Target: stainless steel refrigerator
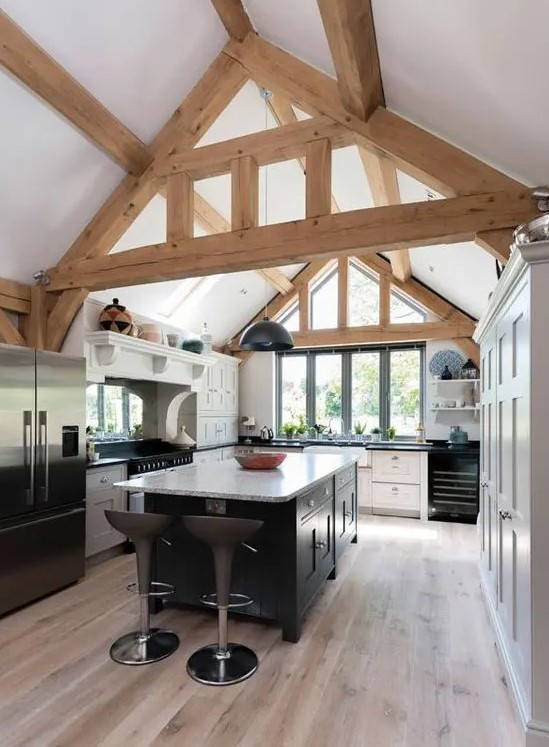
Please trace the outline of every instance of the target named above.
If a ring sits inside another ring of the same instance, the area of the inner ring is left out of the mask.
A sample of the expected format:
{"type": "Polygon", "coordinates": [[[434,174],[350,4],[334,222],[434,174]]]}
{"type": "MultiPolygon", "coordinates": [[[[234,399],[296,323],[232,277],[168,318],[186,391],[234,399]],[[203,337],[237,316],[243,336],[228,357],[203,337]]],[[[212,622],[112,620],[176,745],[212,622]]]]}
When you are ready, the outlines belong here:
{"type": "Polygon", "coordinates": [[[85,521],[85,428],[86,406],[85,360],[56,354],[0,344],[0,614],[4,613],[67,585],[84,575],[85,521]]]}

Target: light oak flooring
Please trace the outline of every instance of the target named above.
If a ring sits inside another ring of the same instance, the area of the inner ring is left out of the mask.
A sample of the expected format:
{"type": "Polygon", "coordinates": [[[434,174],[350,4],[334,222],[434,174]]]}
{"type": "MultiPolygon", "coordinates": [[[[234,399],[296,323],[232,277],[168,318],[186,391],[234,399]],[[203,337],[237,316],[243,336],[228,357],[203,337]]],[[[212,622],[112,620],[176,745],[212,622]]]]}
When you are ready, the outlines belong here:
{"type": "Polygon", "coordinates": [[[136,599],[124,590],[133,577],[133,556],[116,557],[91,570],[85,581],[0,621],[0,746],[95,747],[149,746],[206,747],[320,747],[336,745],[372,747],[516,747],[522,742],[508,693],[500,671],[490,628],[479,592],[475,527],[454,524],[424,523],[407,519],[369,518],[360,521],[359,545],[349,547],[338,580],[328,582],[306,618],[300,644],[283,643],[278,627],[238,620],[232,623],[230,639],[253,646],[260,657],[260,670],[246,683],[220,689],[201,686],[187,678],[185,660],[194,649],[215,639],[215,622],[210,614],[167,609],[156,619],[181,635],[180,651],[161,663],[135,668],[112,664],[108,655],[110,641],[133,627],[136,599]]]}

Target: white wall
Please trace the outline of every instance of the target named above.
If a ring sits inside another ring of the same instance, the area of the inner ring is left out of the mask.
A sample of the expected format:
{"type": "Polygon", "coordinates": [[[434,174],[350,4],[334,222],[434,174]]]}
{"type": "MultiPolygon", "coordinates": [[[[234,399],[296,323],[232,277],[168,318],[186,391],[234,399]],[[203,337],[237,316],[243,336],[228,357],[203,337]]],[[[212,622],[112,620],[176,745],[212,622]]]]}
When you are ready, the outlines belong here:
{"type": "Polygon", "coordinates": [[[459,352],[465,360],[465,356],[457,344],[452,341],[439,340],[426,342],[426,404],[425,432],[427,440],[436,439],[447,439],[451,425],[459,425],[468,432],[470,440],[480,440],[480,413],[475,413],[468,411],[462,412],[458,411],[454,412],[447,411],[441,412],[432,411],[433,402],[437,399],[440,403],[445,399],[462,399],[465,395],[465,387],[456,384],[446,389],[443,394],[437,385],[429,383],[435,381],[429,372],[429,363],[434,354],[440,350],[450,349],[459,352]]]}
{"type": "Polygon", "coordinates": [[[239,402],[240,416],[251,416],[255,418],[256,426],[254,433],[240,426],[241,435],[258,435],[260,429],[265,426],[275,429],[275,353],[255,353],[239,367],[239,402]]]}

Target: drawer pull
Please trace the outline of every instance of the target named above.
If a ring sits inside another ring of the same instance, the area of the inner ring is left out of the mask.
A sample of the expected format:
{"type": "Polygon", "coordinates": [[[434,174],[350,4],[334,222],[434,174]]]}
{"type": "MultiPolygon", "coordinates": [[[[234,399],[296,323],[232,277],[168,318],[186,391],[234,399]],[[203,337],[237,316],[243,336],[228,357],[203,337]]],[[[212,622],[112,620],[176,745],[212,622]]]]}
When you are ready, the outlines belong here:
{"type": "Polygon", "coordinates": [[[392,492],[399,492],[399,488],[397,487],[392,487],[392,492]]]}
{"type": "Polygon", "coordinates": [[[347,518],[352,518],[352,512],[348,511],[347,512],[346,510],[345,515],[347,518]]]}
{"type": "Polygon", "coordinates": [[[321,541],[317,541],[315,544],[315,548],[317,549],[321,549],[325,547],[326,547],[326,541],[322,540],[321,541]]]}
{"type": "Polygon", "coordinates": [[[314,507],[315,505],[315,501],[313,499],[309,499],[307,502],[307,505],[310,507],[314,507]]]}
{"type": "Polygon", "coordinates": [[[501,519],[504,520],[511,520],[513,517],[512,513],[506,510],[499,510],[499,514],[501,519]]]}
{"type": "Polygon", "coordinates": [[[101,483],[108,483],[109,481],[107,477],[101,477],[100,480],[101,483]]]}
{"type": "Polygon", "coordinates": [[[329,488],[325,488],[324,491],[325,495],[328,496],[329,494],[329,488]]]}
{"type": "Polygon", "coordinates": [[[399,460],[399,456],[395,455],[394,454],[391,458],[393,461],[398,460],[399,460]]]}

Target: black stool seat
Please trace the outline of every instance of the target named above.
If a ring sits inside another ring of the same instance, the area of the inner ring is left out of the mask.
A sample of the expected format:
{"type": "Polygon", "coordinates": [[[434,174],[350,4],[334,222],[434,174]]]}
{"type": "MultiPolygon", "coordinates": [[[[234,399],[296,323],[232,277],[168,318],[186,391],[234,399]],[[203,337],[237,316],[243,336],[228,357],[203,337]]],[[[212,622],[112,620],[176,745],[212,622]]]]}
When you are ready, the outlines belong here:
{"type": "Polygon", "coordinates": [[[105,515],[110,524],[118,531],[130,538],[135,545],[137,569],[137,585],[140,602],[139,630],[126,634],[115,641],[112,645],[110,651],[111,658],[118,663],[130,665],[139,665],[161,660],[172,654],[179,647],[179,637],[173,632],[156,628],[150,629],[149,596],[152,594],[156,596],[173,593],[173,589],[163,592],[151,591],[151,586],[166,588],[170,585],[151,582],[152,555],[156,539],[179,520],[177,517],[161,514],[145,513],[111,510],[106,510],[105,515]]]}
{"type": "MultiPolygon", "coordinates": [[[[231,605],[230,583],[234,549],[262,527],[263,521],[257,520],[215,516],[185,516],[182,520],[188,531],[211,547],[214,557],[216,588],[215,598],[218,611],[218,643],[208,645],[196,651],[188,660],[187,671],[192,678],[201,683],[211,685],[228,685],[243,681],[252,675],[257,669],[258,661],[255,652],[240,644],[228,643],[228,610],[231,605]]],[[[205,595],[205,600],[211,595],[205,595]]]]}

